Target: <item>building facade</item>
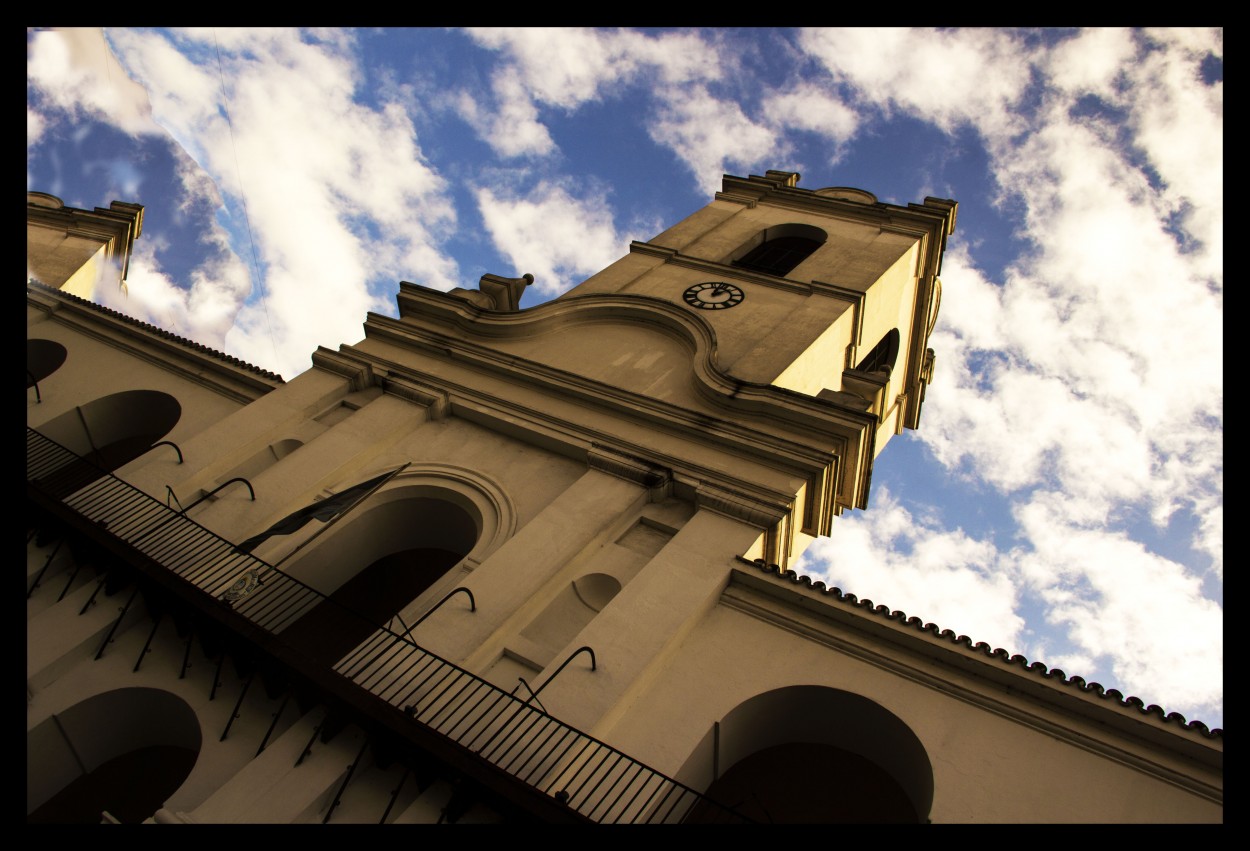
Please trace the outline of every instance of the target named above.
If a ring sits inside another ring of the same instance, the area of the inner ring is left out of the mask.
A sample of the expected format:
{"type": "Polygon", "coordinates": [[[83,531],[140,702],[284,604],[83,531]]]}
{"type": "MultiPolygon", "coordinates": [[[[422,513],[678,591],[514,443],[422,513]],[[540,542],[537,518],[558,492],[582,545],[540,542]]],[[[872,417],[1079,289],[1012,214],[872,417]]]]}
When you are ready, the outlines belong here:
{"type": "Polygon", "coordinates": [[[726,179],[711,203],[550,303],[519,310],[529,279],[485,275],[476,287],[443,292],[401,282],[397,317],[369,314],[362,341],[312,353],[313,367],[290,382],[38,282],[28,283],[28,815],[32,821],[112,819],[163,823],[692,822],[1219,822],[1222,818],[1222,731],[1215,731],[795,575],[789,566],[848,508],[867,508],[873,461],[893,436],[918,425],[934,356],[927,343],[939,310],[941,259],[958,205],[936,198],[900,207],[853,188],[804,189],[790,172],[726,179]]]}

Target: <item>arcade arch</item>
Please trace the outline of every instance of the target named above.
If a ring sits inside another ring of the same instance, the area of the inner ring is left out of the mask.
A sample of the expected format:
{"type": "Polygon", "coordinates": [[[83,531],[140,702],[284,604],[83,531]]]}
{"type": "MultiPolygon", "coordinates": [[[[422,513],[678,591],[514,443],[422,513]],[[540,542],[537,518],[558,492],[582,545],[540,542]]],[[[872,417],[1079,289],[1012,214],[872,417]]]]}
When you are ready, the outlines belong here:
{"type": "Polygon", "coordinates": [[[104,811],[123,823],[139,823],[152,816],[188,778],[200,752],[203,737],[196,713],[182,698],[161,689],[130,687],[99,693],[40,723],[27,734],[27,823],[100,823],[104,811]]]}
{"type": "MultiPolygon", "coordinates": [[[[728,713],[714,728],[711,745],[712,766],[704,769],[705,796],[758,821],[780,823],[926,823],[933,798],[933,770],[922,742],[900,718],[866,697],[829,687],[809,685],[781,688],[747,699],[728,713]]],[[[693,754],[679,776],[695,778],[700,772],[694,762],[707,763],[709,749],[701,747],[693,754]]],[[[686,820],[697,822],[716,818],[709,808],[699,806],[686,820]]]]}

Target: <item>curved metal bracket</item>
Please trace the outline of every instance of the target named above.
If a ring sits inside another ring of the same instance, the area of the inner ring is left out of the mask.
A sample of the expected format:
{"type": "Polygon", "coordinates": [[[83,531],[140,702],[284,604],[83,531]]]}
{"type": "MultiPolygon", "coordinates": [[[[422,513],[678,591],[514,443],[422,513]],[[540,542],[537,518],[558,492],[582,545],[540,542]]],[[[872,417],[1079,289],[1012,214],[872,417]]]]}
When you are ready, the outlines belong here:
{"type": "Polygon", "coordinates": [[[235,477],[223,483],[198,499],[180,512],[184,514],[192,508],[215,494],[229,485],[236,482],[242,482],[247,486],[252,501],[255,501],[255,495],[253,487],[245,478],[239,477],[235,477]]]}
{"type": "Polygon", "coordinates": [[[588,646],[583,646],[570,655],[553,674],[535,689],[532,690],[532,695],[530,699],[536,699],[541,691],[553,680],[558,676],[571,661],[583,652],[589,653],[591,660],[591,670],[595,671],[597,667],[596,662],[595,654],[592,648],[588,646]]]}
{"type": "Polygon", "coordinates": [[[182,464],[184,461],[182,453],[179,447],[171,441],[160,441],[154,444],[149,448],[154,448],[158,446],[165,445],[171,446],[174,449],[178,456],[178,463],[182,464]]]}
{"type": "Polygon", "coordinates": [[[412,626],[407,629],[402,637],[407,638],[413,630],[437,610],[453,596],[458,593],[464,592],[470,599],[471,612],[476,612],[476,607],[475,600],[471,590],[463,586],[454,589],[446,595],[434,606],[417,620],[412,626]]]}

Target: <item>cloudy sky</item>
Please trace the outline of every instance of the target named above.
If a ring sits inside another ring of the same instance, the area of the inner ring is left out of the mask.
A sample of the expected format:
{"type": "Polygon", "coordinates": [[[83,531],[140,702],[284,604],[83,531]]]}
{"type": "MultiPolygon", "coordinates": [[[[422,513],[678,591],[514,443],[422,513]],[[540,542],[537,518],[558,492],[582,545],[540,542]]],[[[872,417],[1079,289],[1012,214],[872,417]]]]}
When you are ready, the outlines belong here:
{"type": "Polygon", "coordinates": [[[28,30],[28,187],[86,209],[120,200],[145,204],[145,230],[129,270],[129,292],[99,291],[99,302],[291,378],[309,367],[313,349],[360,341],[366,311],[394,314],[399,279],[443,289],[474,286],[483,273],[536,275],[522,307],[554,297],[711,200],[723,176],[799,171],[802,187],[857,186],[898,205],[936,196],[960,201],[959,219],[944,262],[942,312],[931,342],[938,360],[920,430],[893,441],[875,467],[870,509],[848,513],[805,555],[801,570],[846,591],[1214,726],[1223,728],[1222,532],[1223,34],[1219,29],[1129,30],[690,29],[105,30],[28,30]]]}

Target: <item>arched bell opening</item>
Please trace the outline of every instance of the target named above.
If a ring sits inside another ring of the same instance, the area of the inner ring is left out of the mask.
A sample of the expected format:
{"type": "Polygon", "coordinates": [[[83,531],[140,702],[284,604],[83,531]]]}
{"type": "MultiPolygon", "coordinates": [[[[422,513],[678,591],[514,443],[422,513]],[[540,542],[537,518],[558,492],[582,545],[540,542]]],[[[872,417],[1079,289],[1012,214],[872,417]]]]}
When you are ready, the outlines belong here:
{"type": "Polygon", "coordinates": [[[728,260],[733,266],[772,275],[784,277],[821,247],[827,240],[827,234],[823,229],[810,225],[795,223],[787,223],[765,229],[735,251],[728,260]]]}

